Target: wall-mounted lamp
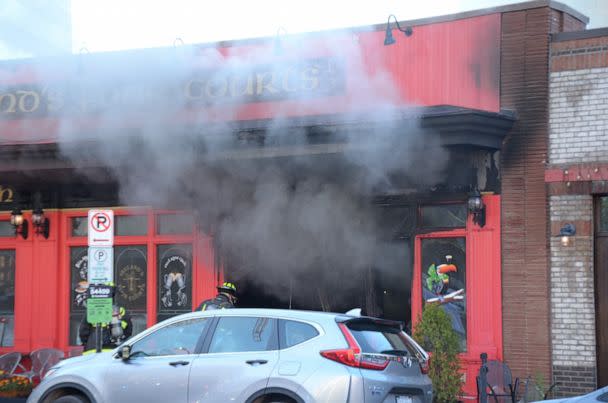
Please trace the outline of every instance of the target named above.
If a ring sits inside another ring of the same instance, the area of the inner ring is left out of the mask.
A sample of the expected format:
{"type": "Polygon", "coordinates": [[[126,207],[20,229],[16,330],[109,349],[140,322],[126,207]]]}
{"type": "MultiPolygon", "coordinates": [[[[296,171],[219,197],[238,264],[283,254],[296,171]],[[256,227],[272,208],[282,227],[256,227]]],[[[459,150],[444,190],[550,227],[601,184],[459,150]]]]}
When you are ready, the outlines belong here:
{"type": "Polygon", "coordinates": [[[567,223],[560,229],[560,233],[559,233],[561,245],[566,247],[571,245],[573,240],[573,238],[572,238],[576,233],[576,229],[574,224],[567,223]]]}
{"type": "Polygon", "coordinates": [[[394,44],[396,41],[393,36],[392,31],[390,24],[391,16],[394,20],[398,30],[403,33],[407,37],[411,36],[413,33],[412,27],[401,28],[401,27],[395,15],[390,14],[388,18],[386,30],[385,35],[384,45],[386,46],[394,44]]]}
{"type": "Polygon", "coordinates": [[[45,239],[48,239],[49,235],[50,225],[49,218],[45,217],[43,209],[42,210],[41,196],[38,191],[34,196],[34,206],[32,214],[32,224],[36,234],[44,236],[45,239]]]}
{"type": "Polygon", "coordinates": [[[28,235],[29,225],[28,227],[28,222],[24,217],[22,212],[20,208],[16,206],[12,211],[10,220],[11,224],[15,229],[15,236],[21,235],[23,239],[27,239],[28,235]]]}
{"type": "Polygon", "coordinates": [[[486,207],[478,190],[474,190],[470,195],[468,199],[468,210],[473,216],[473,222],[481,227],[485,227],[486,215],[486,207]]]}

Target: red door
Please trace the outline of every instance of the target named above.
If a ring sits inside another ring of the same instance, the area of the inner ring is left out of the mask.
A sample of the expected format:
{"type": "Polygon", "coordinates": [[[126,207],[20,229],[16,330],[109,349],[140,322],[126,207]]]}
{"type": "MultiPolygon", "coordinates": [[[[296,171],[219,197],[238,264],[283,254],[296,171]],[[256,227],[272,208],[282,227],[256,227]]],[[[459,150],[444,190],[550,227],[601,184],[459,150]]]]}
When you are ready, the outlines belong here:
{"type": "Polygon", "coordinates": [[[489,358],[502,360],[501,258],[500,217],[500,195],[483,196],[486,207],[486,222],[484,227],[478,227],[469,216],[465,227],[446,231],[438,231],[417,235],[415,241],[415,266],[412,289],[412,315],[414,326],[422,311],[425,301],[435,297],[429,274],[442,264],[453,264],[456,268],[446,273],[450,278],[445,294],[452,294],[458,297],[443,307],[452,319],[453,328],[461,339],[461,360],[463,375],[465,380],[464,393],[469,396],[476,395],[476,377],[481,363],[480,354],[486,352],[489,358]]]}

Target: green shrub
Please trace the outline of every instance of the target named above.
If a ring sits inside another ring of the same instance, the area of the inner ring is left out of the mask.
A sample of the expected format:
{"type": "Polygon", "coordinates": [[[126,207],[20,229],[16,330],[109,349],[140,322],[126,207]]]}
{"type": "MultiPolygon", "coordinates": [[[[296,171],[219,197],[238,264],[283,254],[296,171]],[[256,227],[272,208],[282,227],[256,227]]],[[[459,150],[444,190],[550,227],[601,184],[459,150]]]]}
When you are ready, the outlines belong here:
{"type": "Polygon", "coordinates": [[[431,353],[429,376],[432,381],[435,402],[456,402],[461,394],[463,383],[460,368],[459,352],[460,342],[458,336],[453,329],[450,318],[438,303],[425,305],[423,312],[416,325],[414,335],[415,340],[424,348],[431,353]]]}

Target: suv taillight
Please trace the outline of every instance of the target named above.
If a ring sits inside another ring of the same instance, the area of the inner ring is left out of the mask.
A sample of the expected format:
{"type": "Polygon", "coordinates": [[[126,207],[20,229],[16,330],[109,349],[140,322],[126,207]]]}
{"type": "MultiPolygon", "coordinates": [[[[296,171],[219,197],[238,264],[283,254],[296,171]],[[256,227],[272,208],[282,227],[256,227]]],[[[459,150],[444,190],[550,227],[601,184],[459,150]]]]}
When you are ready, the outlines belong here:
{"type": "Polygon", "coordinates": [[[430,357],[429,359],[422,361],[419,362],[421,372],[423,373],[421,374],[427,374],[429,373],[430,365],[430,357]]]}
{"type": "Polygon", "coordinates": [[[344,349],[326,350],[320,352],[321,355],[326,358],[348,366],[374,370],[383,370],[389,365],[389,360],[381,358],[377,356],[367,356],[361,353],[360,347],[346,325],[340,322],[338,325],[348,344],[349,348],[344,349]]]}

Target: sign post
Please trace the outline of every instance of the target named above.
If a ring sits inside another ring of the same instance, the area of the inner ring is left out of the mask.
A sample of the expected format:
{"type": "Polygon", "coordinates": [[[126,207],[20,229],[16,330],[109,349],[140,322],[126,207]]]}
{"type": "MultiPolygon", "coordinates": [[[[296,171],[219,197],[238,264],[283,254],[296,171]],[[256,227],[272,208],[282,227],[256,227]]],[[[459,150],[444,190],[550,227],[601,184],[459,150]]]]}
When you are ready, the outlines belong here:
{"type": "Polygon", "coordinates": [[[114,215],[112,210],[88,210],[88,280],[89,284],[87,302],[87,322],[95,326],[96,352],[102,352],[102,324],[109,324],[112,318],[113,292],[113,278],[114,260],[113,251],[114,229],[114,215]]]}

